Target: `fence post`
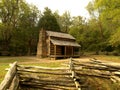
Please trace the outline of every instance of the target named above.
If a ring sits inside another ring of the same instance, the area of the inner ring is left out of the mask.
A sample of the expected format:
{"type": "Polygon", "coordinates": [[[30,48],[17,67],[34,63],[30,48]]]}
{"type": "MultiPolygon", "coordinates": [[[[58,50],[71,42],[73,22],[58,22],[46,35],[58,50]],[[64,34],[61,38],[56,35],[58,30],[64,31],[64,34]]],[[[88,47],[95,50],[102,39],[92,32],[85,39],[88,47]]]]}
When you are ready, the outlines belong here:
{"type": "Polygon", "coordinates": [[[72,75],[72,79],[73,78],[77,89],[80,90],[81,90],[81,88],[80,84],[77,79],[76,76],[75,70],[74,63],[72,58],[70,58],[70,64],[69,62],[70,66],[70,70],[72,75]]]}
{"type": "Polygon", "coordinates": [[[1,82],[0,86],[0,90],[5,90],[9,89],[10,86],[15,75],[17,71],[16,70],[17,66],[17,62],[14,62],[11,66],[9,70],[6,74],[3,81],[1,82]]]}
{"type": "Polygon", "coordinates": [[[75,76],[75,72],[73,62],[72,58],[70,58],[70,70],[72,74],[72,78],[75,78],[76,74],[75,76]]]}

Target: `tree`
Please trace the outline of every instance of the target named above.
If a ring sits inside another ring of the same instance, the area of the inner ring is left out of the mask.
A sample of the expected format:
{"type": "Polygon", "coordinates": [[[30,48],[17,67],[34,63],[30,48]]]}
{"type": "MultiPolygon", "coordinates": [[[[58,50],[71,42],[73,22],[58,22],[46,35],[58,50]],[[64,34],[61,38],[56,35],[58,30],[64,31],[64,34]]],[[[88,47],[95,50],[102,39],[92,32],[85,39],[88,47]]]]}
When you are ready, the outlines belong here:
{"type": "Polygon", "coordinates": [[[17,18],[19,9],[18,4],[22,1],[16,0],[1,0],[0,3],[0,15],[1,27],[2,25],[1,29],[2,41],[1,45],[2,45],[4,50],[6,51],[9,50],[9,47],[12,36],[12,33],[15,28],[17,24],[18,16],[17,18]]]}
{"type": "Polygon", "coordinates": [[[61,31],[64,32],[68,33],[70,29],[71,23],[71,16],[69,11],[65,11],[61,17],[61,22],[60,20],[61,24],[61,31]]]}
{"type": "Polygon", "coordinates": [[[19,23],[18,23],[19,25],[16,29],[14,33],[14,37],[12,39],[11,47],[12,46],[17,49],[14,50],[18,50],[15,52],[22,53],[27,53],[27,55],[31,55],[31,53],[35,53],[36,51],[38,37],[38,33],[39,31],[37,27],[38,20],[39,16],[39,11],[37,7],[33,5],[30,5],[26,3],[22,3],[21,6],[20,4],[21,10],[19,14],[19,23]]]}
{"type": "Polygon", "coordinates": [[[39,29],[43,28],[43,29],[47,30],[56,31],[60,31],[60,27],[57,21],[57,20],[51,10],[47,7],[46,7],[41,18],[40,19],[38,25],[39,29]]]}
{"type": "Polygon", "coordinates": [[[119,47],[120,45],[120,29],[119,27],[117,31],[116,29],[116,31],[112,36],[111,34],[110,41],[109,42],[113,45],[111,46],[119,47]]]}
{"type": "MultiPolygon", "coordinates": [[[[39,10],[34,5],[30,5],[28,4],[23,0],[1,0],[0,3],[0,48],[0,54],[1,52],[1,51],[6,52],[12,53],[14,55],[23,54],[25,55],[26,53],[31,54],[33,52],[35,52],[37,46],[38,32],[37,25],[39,17],[39,10]],[[16,53],[18,54],[15,54],[16,53]]],[[[6,55],[8,55],[7,53],[6,55]]]]}
{"type": "Polygon", "coordinates": [[[73,17],[71,22],[71,26],[69,32],[69,33],[75,37],[77,41],[81,46],[81,49],[84,50],[85,50],[86,44],[83,42],[86,40],[84,36],[84,34],[86,30],[85,26],[86,28],[87,26],[84,19],[80,16],[75,16],[77,17],[73,17]]]}
{"type": "Polygon", "coordinates": [[[109,50],[108,49],[108,47],[111,47],[111,45],[109,45],[109,39],[114,29],[115,29],[113,24],[110,19],[106,19],[111,15],[108,15],[108,12],[107,12],[110,8],[108,7],[112,5],[112,2],[110,5],[111,0],[110,2],[107,0],[95,0],[93,1],[92,1],[88,4],[87,9],[89,12],[91,16],[90,20],[88,21],[89,25],[89,29],[97,30],[97,34],[96,32],[98,38],[97,39],[99,40],[96,40],[100,42],[96,43],[95,44],[97,48],[98,46],[99,51],[103,51],[107,50],[107,51],[111,51],[113,49],[109,50]],[[104,9],[109,8],[106,12],[106,10],[104,9]],[[107,2],[106,4],[104,3],[107,2]],[[94,29],[93,27],[94,25],[94,29]],[[96,21],[93,21],[94,20],[96,21]],[[94,22],[91,22],[92,21],[94,22]]]}
{"type": "Polygon", "coordinates": [[[119,48],[119,45],[120,39],[116,37],[116,36],[120,35],[119,29],[120,27],[119,16],[120,18],[120,1],[118,0],[109,0],[111,1],[107,0],[95,0],[94,4],[95,8],[96,11],[98,8],[101,10],[100,16],[99,14],[99,17],[103,23],[104,27],[106,31],[105,33],[106,33],[109,38],[109,42],[111,45],[119,48]]]}

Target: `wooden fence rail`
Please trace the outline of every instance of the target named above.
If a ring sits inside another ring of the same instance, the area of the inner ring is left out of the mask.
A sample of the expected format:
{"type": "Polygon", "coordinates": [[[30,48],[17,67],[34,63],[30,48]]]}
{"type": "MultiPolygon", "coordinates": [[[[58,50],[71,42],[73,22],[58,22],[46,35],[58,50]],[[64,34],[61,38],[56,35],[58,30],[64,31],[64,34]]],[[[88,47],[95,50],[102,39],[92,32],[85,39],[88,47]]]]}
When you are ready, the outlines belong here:
{"type": "Polygon", "coordinates": [[[18,72],[17,70],[20,80],[20,85],[23,89],[23,87],[28,88],[26,87],[33,88],[38,88],[39,90],[42,89],[56,89],[54,90],[62,89],[66,89],[66,90],[71,88],[72,90],[76,90],[76,89],[73,79],[70,77],[71,75],[70,71],[69,73],[69,68],[50,68],[42,67],[26,66],[21,66],[19,64],[17,68],[18,72]]]}
{"type": "Polygon", "coordinates": [[[75,73],[77,73],[78,77],[80,75],[85,76],[89,76],[101,78],[104,78],[112,80],[114,82],[119,82],[120,84],[120,65],[112,62],[103,61],[95,59],[91,59],[87,62],[83,62],[75,60],[72,60],[75,68],[75,73]]]}
{"type": "Polygon", "coordinates": [[[17,71],[17,62],[14,62],[14,63],[9,66],[11,66],[7,73],[6,74],[3,81],[1,82],[0,86],[0,90],[7,90],[8,89],[13,90],[17,90],[18,84],[19,86],[19,81],[17,77],[17,73],[16,75],[17,71]]]}
{"type": "Polygon", "coordinates": [[[120,84],[120,65],[118,65],[106,62],[103,62],[99,60],[92,59],[86,62],[82,62],[79,60],[74,60],[71,58],[70,57],[69,63],[69,67],[59,68],[50,68],[46,67],[32,66],[27,66],[17,65],[17,62],[14,62],[14,63],[10,65],[10,68],[6,74],[4,79],[1,83],[0,86],[0,90],[25,90],[23,89],[28,88],[28,90],[34,90],[31,88],[38,88],[35,90],[46,89],[53,89],[58,90],[56,89],[61,89],[68,90],[66,89],[78,90],[82,90],[83,85],[81,83],[81,76],[86,76],[102,78],[109,79],[113,81],[114,82],[119,82],[120,84]]]}
{"type": "Polygon", "coordinates": [[[72,76],[72,77],[75,83],[77,89],[80,90],[81,90],[81,88],[78,78],[77,78],[74,66],[73,60],[74,59],[70,58],[70,64],[69,62],[70,67],[69,65],[70,69],[71,72],[72,76]]]}

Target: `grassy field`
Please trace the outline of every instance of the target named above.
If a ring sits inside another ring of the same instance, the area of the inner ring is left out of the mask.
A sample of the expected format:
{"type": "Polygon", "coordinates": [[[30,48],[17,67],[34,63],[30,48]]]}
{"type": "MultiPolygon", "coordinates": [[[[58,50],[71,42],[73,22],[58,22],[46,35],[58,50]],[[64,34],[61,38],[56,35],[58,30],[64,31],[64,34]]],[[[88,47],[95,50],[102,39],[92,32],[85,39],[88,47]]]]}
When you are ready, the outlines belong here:
{"type": "MultiPolygon", "coordinates": [[[[51,60],[44,58],[46,59],[39,59],[35,57],[0,57],[0,72],[1,70],[0,77],[0,83],[2,81],[6,73],[5,69],[8,68],[9,68],[9,63],[12,63],[16,61],[19,63],[17,64],[24,65],[31,65],[36,66],[34,65],[38,66],[51,67],[61,67],[66,66],[63,64],[68,63],[69,59],[59,60],[51,60]]],[[[93,55],[89,56],[84,56],[79,59],[84,60],[92,58],[97,58],[95,59],[110,61],[120,63],[120,56],[112,56],[98,55],[93,55]]],[[[112,89],[108,89],[106,90],[110,90],[112,89]]]]}
{"type": "Polygon", "coordinates": [[[2,81],[7,71],[4,69],[9,68],[9,64],[15,62],[16,61],[19,63],[17,64],[24,65],[37,66],[52,67],[60,67],[64,65],[62,65],[64,61],[65,62],[67,61],[65,60],[55,60],[57,61],[53,60],[43,59],[39,59],[35,57],[0,57],[0,73],[1,71],[0,76],[0,83],[2,81]]]}
{"type": "Polygon", "coordinates": [[[90,59],[91,58],[95,58],[99,60],[110,61],[111,62],[120,63],[120,56],[116,56],[106,55],[86,55],[88,56],[84,56],[81,58],[86,58],[90,59]]]}

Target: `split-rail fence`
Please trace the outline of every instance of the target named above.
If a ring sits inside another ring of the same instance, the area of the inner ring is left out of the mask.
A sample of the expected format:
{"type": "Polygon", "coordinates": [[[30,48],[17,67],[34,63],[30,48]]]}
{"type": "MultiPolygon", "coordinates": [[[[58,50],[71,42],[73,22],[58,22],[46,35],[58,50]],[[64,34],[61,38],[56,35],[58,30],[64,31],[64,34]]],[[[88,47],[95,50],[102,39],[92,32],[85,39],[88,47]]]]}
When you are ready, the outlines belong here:
{"type": "Polygon", "coordinates": [[[0,85],[0,90],[49,90],[82,90],[82,88],[88,87],[83,85],[82,86],[83,81],[81,78],[81,76],[86,76],[104,78],[109,79],[115,83],[120,83],[120,65],[112,64],[107,62],[103,62],[99,60],[93,59],[91,59],[87,62],[82,62],[79,60],[74,60],[71,58],[68,65],[70,67],[56,68],[52,68],[36,66],[26,66],[18,65],[17,62],[15,62],[12,64],[10,64],[10,67],[3,80],[0,85]]]}

